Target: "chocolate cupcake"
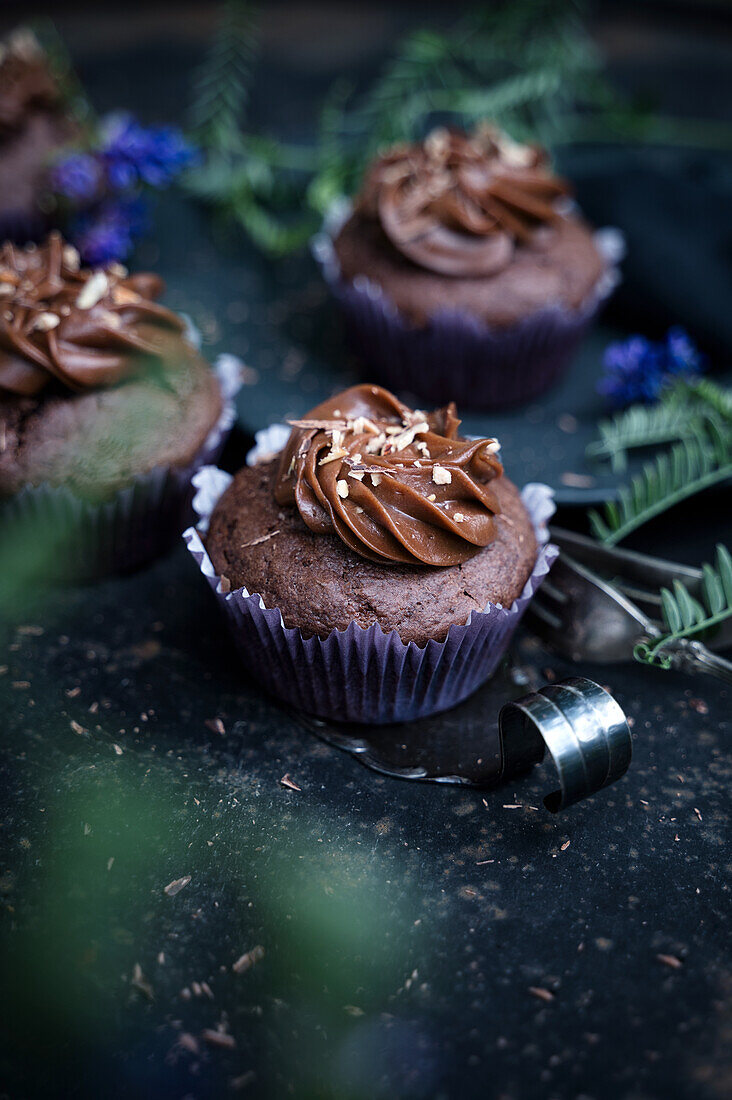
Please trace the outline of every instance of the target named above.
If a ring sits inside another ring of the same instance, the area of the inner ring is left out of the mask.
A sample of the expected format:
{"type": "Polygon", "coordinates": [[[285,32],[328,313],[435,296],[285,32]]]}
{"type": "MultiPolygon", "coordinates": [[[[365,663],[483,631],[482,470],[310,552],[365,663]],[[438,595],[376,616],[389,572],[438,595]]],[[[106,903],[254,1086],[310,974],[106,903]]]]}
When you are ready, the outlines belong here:
{"type": "Polygon", "coordinates": [[[410,409],[381,387],[363,384],[341,393],[293,423],[282,453],[247,466],[232,480],[217,470],[203,470],[194,480],[200,491],[194,504],[203,522],[186,533],[187,543],[226,611],[245,662],[270,691],[302,709],[330,719],[383,723],[410,719],[448,708],[474,691],[496,668],[527,603],[554,558],[544,524],[552,510],[549,491],[541,486],[528,487],[522,495],[503,473],[496,439],[462,439],[454,404],[430,413],[410,409]]]}
{"type": "Polygon", "coordinates": [[[0,44],[0,239],[27,240],[43,232],[46,221],[42,208],[47,190],[47,171],[54,154],[77,135],[78,128],[43,50],[34,35],[26,29],[20,29],[5,38],[0,44]]]}
{"type": "Polygon", "coordinates": [[[545,153],[538,147],[517,144],[493,127],[483,127],[472,135],[441,129],[433,131],[422,144],[397,146],[372,163],[349,217],[316,240],[315,252],[349,324],[356,351],[372,374],[396,387],[437,402],[451,396],[468,406],[489,408],[510,405],[538,395],[559,377],[595,310],[614,282],[604,239],[593,234],[569,201],[570,186],[551,172],[545,153]]]}
{"type": "Polygon", "coordinates": [[[95,270],[81,267],[78,252],[54,232],[43,246],[19,248],[7,242],[0,251],[0,514],[5,530],[48,511],[49,565],[54,571],[92,573],[134,566],[162,548],[182,528],[192,472],[216,456],[234,416],[219,378],[189,340],[185,320],[156,301],[164,288],[161,279],[149,273],[131,275],[117,263],[95,270]]]}

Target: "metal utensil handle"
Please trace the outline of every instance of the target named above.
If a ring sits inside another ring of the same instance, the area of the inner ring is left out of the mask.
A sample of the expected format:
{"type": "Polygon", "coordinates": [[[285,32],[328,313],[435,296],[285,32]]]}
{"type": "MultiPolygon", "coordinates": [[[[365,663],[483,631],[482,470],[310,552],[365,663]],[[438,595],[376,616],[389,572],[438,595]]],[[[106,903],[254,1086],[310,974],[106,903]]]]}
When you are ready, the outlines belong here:
{"type": "Polygon", "coordinates": [[[557,770],[560,788],[543,798],[546,808],[555,813],[591,795],[619,779],[626,772],[631,760],[631,734],[625,714],[615,699],[597,683],[583,677],[571,677],[504,705],[499,715],[499,730],[502,754],[502,778],[507,779],[541,760],[546,746],[557,770]]]}
{"type": "Polygon", "coordinates": [[[705,673],[714,676],[728,684],[732,684],[732,663],[709,650],[706,646],[699,642],[691,641],[682,641],[676,648],[672,645],[668,647],[673,666],[686,672],[705,673]]]}

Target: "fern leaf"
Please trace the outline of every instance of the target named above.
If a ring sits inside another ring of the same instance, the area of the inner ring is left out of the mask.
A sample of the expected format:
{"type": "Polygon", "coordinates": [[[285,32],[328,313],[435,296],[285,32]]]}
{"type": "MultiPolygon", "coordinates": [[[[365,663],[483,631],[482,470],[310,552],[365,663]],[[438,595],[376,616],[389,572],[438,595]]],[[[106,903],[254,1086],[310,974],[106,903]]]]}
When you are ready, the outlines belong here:
{"type": "Polygon", "coordinates": [[[219,20],[206,56],[194,79],[193,100],[190,111],[191,126],[199,141],[207,148],[237,150],[240,146],[241,124],[248,99],[253,67],[258,49],[257,16],[255,7],[246,0],[228,0],[221,6],[219,20]]]}
{"type": "Polygon", "coordinates": [[[588,446],[586,452],[588,458],[598,460],[609,459],[615,472],[623,472],[627,467],[627,454],[630,450],[679,442],[696,434],[704,419],[697,408],[681,402],[649,406],[636,405],[610,419],[601,421],[598,427],[599,438],[588,446]]]}
{"type": "Polygon", "coordinates": [[[711,486],[732,478],[732,441],[729,434],[722,431],[714,422],[710,422],[708,435],[687,439],[673,447],[670,452],[661,454],[644,466],[642,473],[633,478],[629,485],[619,488],[617,502],[606,505],[603,518],[594,511],[590,513],[590,521],[594,532],[604,544],[614,545],[643,524],[680,502],[711,486]]]}
{"type": "Polygon", "coordinates": [[[732,556],[723,544],[716,546],[715,565],[706,563],[702,566],[703,582],[702,587],[703,603],[693,597],[681,582],[674,581],[673,592],[666,587],[661,590],[661,604],[666,632],[651,641],[644,641],[635,647],[634,657],[641,662],[666,668],[672,667],[668,649],[676,643],[711,630],[732,616],[732,556]]]}

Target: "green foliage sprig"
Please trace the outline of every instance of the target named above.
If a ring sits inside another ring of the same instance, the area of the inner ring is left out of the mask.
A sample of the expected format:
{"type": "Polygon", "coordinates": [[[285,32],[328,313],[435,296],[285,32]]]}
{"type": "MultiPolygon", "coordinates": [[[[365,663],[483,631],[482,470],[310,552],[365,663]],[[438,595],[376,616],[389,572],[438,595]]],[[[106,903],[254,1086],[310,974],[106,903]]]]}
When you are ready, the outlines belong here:
{"type": "Polygon", "coordinates": [[[707,633],[732,616],[732,556],[724,545],[719,544],[716,548],[715,566],[705,563],[702,568],[702,601],[695,599],[681,582],[675,580],[673,590],[666,588],[661,589],[661,604],[666,632],[652,641],[639,643],[634,649],[634,656],[640,662],[668,669],[672,667],[672,658],[668,651],[673,644],[685,639],[707,633]]]}
{"type": "MultiPolygon", "coordinates": [[[[482,5],[446,30],[420,29],[407,35],[371,86],[362,92],[340,79],[326,98],[312,143],[289,145],[255,133],[247,120],[248,96],[256,64],[258,42],[256,10],[248,0],[227,0],[206,58],[194,81],[191,122],[196,140],[205,153],[205,163],[188,177],[189,192],[238,221],[261,249],[279,254],[302,244],[336,197],[356,191],[365,165],[385,144],[420,138],[436,123],[451,122],[468,128],[481,119],[493,119],[518,140],[538,141],[552,148],[568,142],[602,138],[704,141],[703,127],[691,121],[660,120],[621,99],[604,78],[600,57],[584,26],[582,0],[515,0],[482,5]]],[[[731,140],[729,131],[711,136],[714,141],[731,140]]]]}
{"type": "Polygon", "coordinates": [[[192,105],[190,115],[191,126],[197,139],[205,147],[218,153],[240,153],[243,149],[240,123],[249,100],[249,91],[259,47],[258,16],[253,4],[239,0],[228,0],[221,6],[219,20],[204,61],[194,75],[192,105]]]}
{"type": "Polygon", "coordinates": [[[588,446],[586,452],[589,459],[608,460],[616,473],[627,470],[629,452],[648,447],[667,445],[698,437],[713,420],[721,431],[732,431],[732,390],[720,386],[708,379],[701,379],[693,382],[680,381],[665,391],[657,405],[636,405],[599,423],[598,428],[599,438],[588,446]]]}
{"type": "Polygon", "coordinates": [[[606,545],[615,545],[636,529],[673,506],[712,486],[732,477],[732,435],[710,419],[706,430],[673,446],[670,451],[657,454],[628,485],[619,488],[617,501],[608,501],[602,516],[595,510],[590,511],[589,518],[593,533],[606,545]]]}

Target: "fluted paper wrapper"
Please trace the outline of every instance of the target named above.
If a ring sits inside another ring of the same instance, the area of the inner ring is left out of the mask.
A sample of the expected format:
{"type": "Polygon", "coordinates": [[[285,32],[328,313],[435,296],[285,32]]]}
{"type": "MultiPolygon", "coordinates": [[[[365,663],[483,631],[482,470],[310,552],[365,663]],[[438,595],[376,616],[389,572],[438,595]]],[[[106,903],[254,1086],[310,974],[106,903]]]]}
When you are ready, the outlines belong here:
{"type": "Polygon", "coordinates": [[[167,551],[192,517],[192,477],[202,467],[217,460],[236,418],[234,398],[241,384],[241,361],[232,355],[221,355],[214,365],[224,400],[221,414],[195,459],[185,467],[159,467],[136,478],[107,501],[100,503],[84,501],[67,488],[45,484],[27,488],[0,505],[0,532],[3,538],[38,538],[48,540],[48,553],[44,560],[43,571],[45,580],[89,580],[111,574],[131,571],[167,551]]]}
{"type": "MultiPolygon", "coordinates": [[[[201,520],[183,534],[187,547],[210,585],[228,621],[237,649],[250,674],[276,697],[310,714],[337,721],[383,724],[414,720],[451,708],[472,694],[495,672],[528,603],[559,552],[548,540],[546,522],[555,509],[549,487],[531,483],[521,495],[531,516],[540,546],[536,563],[520,597],[508,608],[490,604],[481,613],[473,613],[464,625],[452,625],[444,641],[428,641],[425,646],[403,642],[396,632],[385,633],[377,623],[366,629],[352,621],[344,631],[334,630],[327,638],[305,637],[298,629],[286,627],[279,609],[265,607],[260,597],[243,588],[226,593],[202,542],[214,506],[231,481],[231,476],[209,466],[194,476],[194,508],[201,520]]],[[[258,451],[278,442],[281,435],[274,428],[258,435],[258,451]]]]}
{"type": "Polygon", "coordinates": [[[351,282],[342,278],[333,242],[350,211],[349,204],[339,204],[327,215],[322,231],[312,241],[312,251],[332,295],[343,315],[353,351],[368,370],[369,379],[439,405],[454,400],[459,406],[480,409],[496,409],[516,405],[537,397],[560,379],[598,309],[621,279],[616,265],[625,250],[620,231],[606,228],[595,233],[595,243],[607,263],[606,271],[581,306],[575,309],[552,305],[506,327],[495,327],[464,311],[445,310],[432,315],[424,326],[415,326],[405,319],[381,287],[362,275],[351,282]]]}

